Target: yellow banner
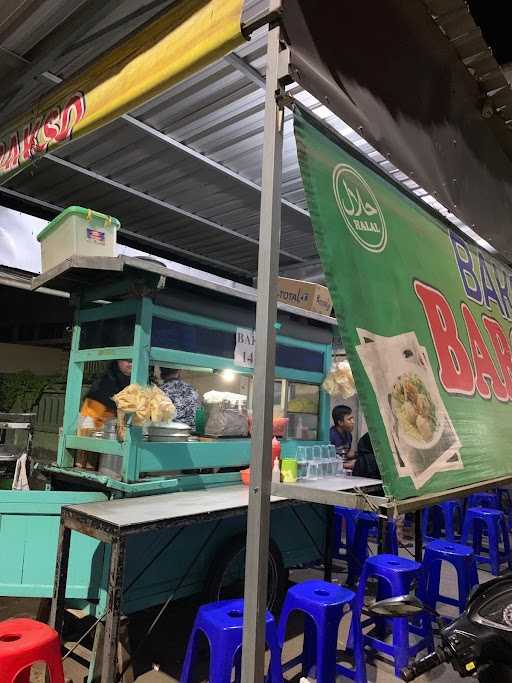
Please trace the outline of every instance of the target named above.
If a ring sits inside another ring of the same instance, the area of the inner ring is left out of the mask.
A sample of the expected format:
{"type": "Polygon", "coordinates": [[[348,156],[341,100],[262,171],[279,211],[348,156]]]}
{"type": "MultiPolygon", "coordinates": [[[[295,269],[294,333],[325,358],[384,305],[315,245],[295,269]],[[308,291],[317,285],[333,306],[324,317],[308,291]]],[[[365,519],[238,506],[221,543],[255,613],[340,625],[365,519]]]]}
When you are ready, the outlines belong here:
{"type": "Polygon", "coordinates": [[[81,74],[58,88],[35,105],[32,111],[9,123],[0,133],[0,183],[5,181],[39,156],[71,139],[87,134],[147,101],[231,51],[244,40],[241,31],[241,16],[243,0],[183,0],[162,16],[86,68],[81,74]]]}

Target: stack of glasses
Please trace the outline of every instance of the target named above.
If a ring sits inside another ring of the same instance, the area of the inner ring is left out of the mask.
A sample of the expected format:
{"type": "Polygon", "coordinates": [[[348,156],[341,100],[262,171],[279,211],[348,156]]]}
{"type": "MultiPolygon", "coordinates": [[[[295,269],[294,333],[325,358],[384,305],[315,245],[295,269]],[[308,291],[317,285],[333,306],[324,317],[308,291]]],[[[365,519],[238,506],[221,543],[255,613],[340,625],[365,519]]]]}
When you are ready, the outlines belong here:
{"type": "Polygon", "coordinates": [[[296,451],[297,469],[297,479],[312,481],[329,477],[338,476],[347,476],[347,472],[343,468],[343,459],[337,456],[335,446],[331,445],[315,445],[311,446],[298,446],[296,451]]]}

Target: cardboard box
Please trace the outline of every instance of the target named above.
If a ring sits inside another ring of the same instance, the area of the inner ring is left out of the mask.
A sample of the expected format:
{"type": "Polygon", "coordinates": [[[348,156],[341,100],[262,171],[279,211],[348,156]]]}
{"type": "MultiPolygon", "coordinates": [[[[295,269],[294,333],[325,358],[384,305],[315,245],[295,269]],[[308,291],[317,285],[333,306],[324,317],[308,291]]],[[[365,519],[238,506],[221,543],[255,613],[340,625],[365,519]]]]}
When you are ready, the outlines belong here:
{"type": "Polygon", "coordinates": [[[331,316],[332,306],[332,300],[328,288],[324,286],[303,281],[280,277],[278,280],[278,302],[328,316],[331,316]]]}

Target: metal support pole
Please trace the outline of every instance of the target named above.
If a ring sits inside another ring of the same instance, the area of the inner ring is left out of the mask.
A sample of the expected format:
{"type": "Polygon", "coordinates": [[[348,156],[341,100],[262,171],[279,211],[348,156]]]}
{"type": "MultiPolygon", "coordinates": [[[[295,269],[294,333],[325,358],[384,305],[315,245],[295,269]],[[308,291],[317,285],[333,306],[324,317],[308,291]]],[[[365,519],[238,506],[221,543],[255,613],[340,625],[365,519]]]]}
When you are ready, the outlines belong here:
{"type": "Polygon", "coordinates": [[[388,534],[388,521],[387,517],[379,516],[378,525],[378,554],[386,553],[387,549],[387,542],[386,542],[388,534]]]}
{"type": "Polygon", "coordinates": [[[59,634],[62,640],[64,617],[64,612],[66,588],[69,558],[71,530],[65,526],[64,520],[61,518],[59,530],[55,578],[52,604],[50,615],[50,624],[59,634]]]}
{"type": "Polygon", "coordinates": [[[116,680],[117,660],[117,652],[119,636],[119,625],[121,613],[121,604],[126,544],[125,538],[118,538],[112,541],[108,593],[108,607],[105,622],[103,656],[101,675],[101,683],[112,683],[116,680]]]}
{"type": "Polygon", "coordinates": [[[265,629],[270,513],[270,501],[272,462],[271,454],[275,353],[276,342],[277,286],[281,221],[281,186],[283,130],[283,110],[278,103],[280,87],[278,69],[281,27],[275,26],[268,31],[266,95],[259,241],[255,363],[253,409],[254,427],[252,435],[251,462],[251,485],[249,491],[245,577],[245,600],[241,683],[261,683],[264,677],[265,629]]]}
{"type": "Polygon", "coordinates": [[[330,582],[332,581],[332,571],[333,563],[332,559],[333,537],[333,524],[334,510],[332,506],[325,506],[325,531],[326,535],[325,539],[324,556],[324,580],[330,582]]]}
{"type": "Polygon", "coordinates": [[[422,511],[417,509],[414,513],[414,532],[415,554],[415,560],[420,563],[422,562],[422,557],[423,543],[421,522],[422,516],[422,511]]]}

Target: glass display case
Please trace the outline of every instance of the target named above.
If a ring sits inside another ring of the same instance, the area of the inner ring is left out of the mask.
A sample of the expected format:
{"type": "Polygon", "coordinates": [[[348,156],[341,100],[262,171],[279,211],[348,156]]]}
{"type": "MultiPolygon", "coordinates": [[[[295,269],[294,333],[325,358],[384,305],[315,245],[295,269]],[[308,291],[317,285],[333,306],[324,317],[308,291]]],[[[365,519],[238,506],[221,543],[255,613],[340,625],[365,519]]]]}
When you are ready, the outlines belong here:
{"type": "MultiPolygon", "coordinates": [[[[318,385],[281,379],[274,382],[274,421],[275,435],[289,439],[304,440],[319,440],[319,409],[320,389],[318,385]]],[[[249,412],[252,412],[252,377],[249,393],[249,412]]]]}
{"type": "Polygon", "coordinates": [[[288,419],[288,438],[303,440],[318,440],[319,407],[319,402],[320,390],[319,386],[310,384],[286,381],[286,416],[288,419]]]}

